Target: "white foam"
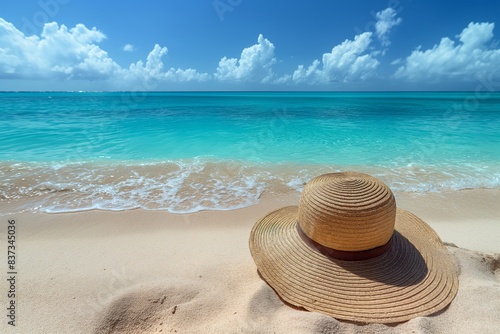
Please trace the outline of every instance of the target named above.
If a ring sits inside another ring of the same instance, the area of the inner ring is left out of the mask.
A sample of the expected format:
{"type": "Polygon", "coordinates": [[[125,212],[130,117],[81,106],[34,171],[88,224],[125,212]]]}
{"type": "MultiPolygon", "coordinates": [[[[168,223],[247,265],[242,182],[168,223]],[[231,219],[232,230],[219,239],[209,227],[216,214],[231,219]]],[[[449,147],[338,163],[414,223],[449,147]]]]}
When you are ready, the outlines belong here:
{"type": "MultiPolygon", "coordinates": [[[[91,171],[83,171],[79,177],[82,182],[78,186],[78,193],[83,196],[74,195],[64,196],[51,196],[45,199],[42,211],[53,213],[98,209],[105,210],[126,210],[140,208],[148,210],[167,210],[173,213],[188,213],[206,210],[232,210],[256,204],[265,186],[265,182],[257,180],[259,176],[243,175],[234,178],[223,168],[215,168],[217,173],[204,175],[208,163],[199,159],[191,161],[183,161],[169,162],[169,166],[176,165],[178,170],[170,171],[164,175],[160,174],[149,177],[140,174],[136,171],[132,171],[130,175],[115,182],[100,184],[102,177],[91,171]]],[[[161,163],[148,165],[154,168],[161,167],[161,163]]],[[[114,172],[108,176],[111,180],[116,179],[114,172]]],[[[144,167],[148,164],[139,164],[144,167]]]]}
{"type": "Polygon", "coordinates": [[[475,188],[491,188],[500,189],[500,164],[477,164],[426,166],[419,166],[415,164],[388,167],[380,166],[369,167],[351,166],[296,166],[284,165],[246,164],[241,162],[215,161],[199,159],[155,162],[91,163],[0,164],[0,177],[5,181],[0,188],[0,200],[8,200],[28,198],[33,200],[30,205],[31,210],[52,213],[71,212],[97,209],[115,211],[128,210],[141,208],[148,210],[166,210],[173,213],[190,213],[205,210],[231,210],[255,205],[264,191],[275,189],[288,189],[300,192],[306,182],[318,174],[341,170],[355,170],[368,173],[380,178],[390,186],[393,191],[414,192],[436,192],[475,188]]]}

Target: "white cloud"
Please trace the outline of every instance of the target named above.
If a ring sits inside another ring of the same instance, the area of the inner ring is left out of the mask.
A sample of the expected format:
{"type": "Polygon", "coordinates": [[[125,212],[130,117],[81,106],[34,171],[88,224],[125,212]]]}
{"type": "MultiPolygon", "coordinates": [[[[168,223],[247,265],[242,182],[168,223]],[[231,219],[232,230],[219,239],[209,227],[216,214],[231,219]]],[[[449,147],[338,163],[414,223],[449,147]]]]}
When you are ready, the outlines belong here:
{"type": "Polygon", "coordinates": [[[402,21],[401,17],[396,19],[397,12],[392,8],[390,7],[382,11],[376,13],[377,23],[376,21],[375,27],[377,36],[384,47],[390,45],[390,40],[389,42],[388,36],[390,32],[393,27],[399,25],[402,21]]]}
{"type": "Polygon", "coordinates": [[[425,80],[438,81],[444,78],[452,79],[473,80],[480,76],[496,71],[500,68],[500,49],[491,49],[488,44],[492,42],[493,36],[494,23],[475,23],[471,22],[458,36],[459,44],[447,37],[442,38],[439,44],[428,50],[423,50],[419,47],[410,54],[406,59],[403,66],[400,67],[394,75],[399,78],[406,78],[413,81],[425,80]]]}
{"type": "MultiPolygon", "coordinates": [[[[330,53],[323,54],[322,61],[314,60],[312,64],[306,68],[304,65],[299,65],[297,69],[292,75],[291,80],[296,83],[323,84],[333,82],[346,82],[364,80],[372,76],[379,63],[369,51],[369,47],[372,41],[372,32],[366,32],[359,35],[355,36],[354,40],[346,40],[342,43],[334,47],[330,53]]],[[[280,81],[286,80],[286,77],[282,77],[280,81]]]]}
{"type": "MultiPolygon", "coordinates": [[[[258,44],[243,50],[240,59],[223,57],[220,62],[214,77],[220,80],[240,80],[245,79],[254,81],[271,82],[278,84],[292,83],[324,84],[335,82],[352,82],[365,80],[374,75],[375,71],[380,64],[376,57],[386,52],[371,48],[372,38],[372,32],[366,32],[355,36],[354,40],[346,40],[333,48],[331,52],[323,54],[321,61],[315,59],[310,66],[299,65],[292,75],[287,74],[275,79],[271,68],[276,62],[274,55],[274,45],[259,34],[258,44]]],[[[375,26],[377,36],[383,46],[388,46],[390,42],[388,36],[392,28],[400,24],[403,20],[397,17],[396,11],[392,8],[388,8],[376,14],[377,21],[375,26]]]]}
{"type": "Polygon", "coordinates": [[[161,47],[160,45],[156,44],[154,48],[147,57],[146,64],[141,60],[134,64],[131,64],[128,70],[124,71],[124,75],[129,79],[142,79],[147,80],[170,81],[178,82],[193,81],[206,81],[211,77],[206,73],[200,73],[193,69],[188,69],[184,70],[171,68],[167,71],[164,70],[164,65],[162,58],[167,54],[168,50],[166,47],[161,47]]]}
{"type": "Polygon", "coordinates": [[[261,33],[258,38],[258,43],[250,47],[246,48],[242,51],[239,59],[223,57],[220,61],[214,77],[219,80],[224,81],[228,80],[241,81],[252,81],[269,82],[273,76],[272,67],[276,62],[274,55],[275,46],[270,41],[264,38],[261,33]]]}
{"type": "Polygon", "coordinates": [[[168,50],[166,47],[160,47],[157,43],[154,48],[147,57],[146,64],[141,60],[134,64],[131,64],[129,70],[129,74],[133,76],[139,77],[154,78],[160,79],[160,77],[164,75],[164,70],[163,72],[164,65],[161,58],[167,54],[168,50]]]}
{"type": "Polygon", "coordinates": [[[0,18],[0,76],[16,78],[30,78],[35,77],[39,78],[54,77],[88,79],[98,79],[108,77],[117,71],[119,67],[108,55],[104,50],[100,49],[97,45],[107,37],[95,28],[89,29],[80,24],[70,29],[63,25],[59,26],[56,22],[46,23],[40,36],[27,37],[10,23],[0,18]]]}
{"type": "MultiPolygon", "coordinates": [[[[202,81],[209,79],[209,75],[205,73],[199,73],[193,69],[179,69],[171,68],[165,71],[162,59],[167,53],[167,48],[156,45],[147,58],[146,65],[141,61],[130,65],[129,69],[122,68],[109,57],[107,52],[102,49],[97,45],[107,37],[95,28],[89,29],[82,24],[78,24],[73,28],[69,29],[64,25],[59,25],[55,22],[45,24],[41,35],[27,37],[12,24],[0,18],[0,79],[8,78],[43,79],[51,78],[97,80],[107,80],[124,85],[131,84],[137,81],[152,79],[167,82],[202,81]]],[[[122,50],[129,51],[135,50],[133,45],[127,43],[122,50]]]]}
{"type": "Polygon", "coordinates": [[[135,51],[135,49],[134,45],[130,44],[126,44],[125,46],[124,44],[123,51],[129,52],[131,52],[135,51]]]}

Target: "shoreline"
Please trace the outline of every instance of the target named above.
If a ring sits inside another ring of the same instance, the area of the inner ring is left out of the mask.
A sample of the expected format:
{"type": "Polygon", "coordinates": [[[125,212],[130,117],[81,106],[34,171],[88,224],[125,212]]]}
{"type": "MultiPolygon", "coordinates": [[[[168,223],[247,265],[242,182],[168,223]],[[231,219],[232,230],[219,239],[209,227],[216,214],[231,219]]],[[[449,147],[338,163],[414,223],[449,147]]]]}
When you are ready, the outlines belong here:
{"type": "MultiPolygon", "coordinates": [[[[500,253],[500,246],[497,242],[500,238],[500,193],[500,189],[463,189],[451,191],[422,193],[394,191],[398,207],[412,212],[421,218],[434,228],[444,242],[455,244],[459,247],[477,251],[500,253]]],[[[197,221],[205,219],[222,221],[227,220],[227,216],[245,216],[249,214],[258,219],[258,211],[263,216],[267,213],[280,207],[298,205],[300,197],[300,193],[290,189],[284,191],[280,189],[275,192],[265,191],[259,198],[257,203],[242,208],[222,210],[202,210],[191,213],[172,213],[165,210],[149,210],[138,208],[123,210],[109,210],[95,209],[48,213],[44,212],[34,212],[29,209],[30,204],[39,202],[38,200],[28,199],[0,201],[0,217],[15,217],[20,215],[34,221],[46,221],[59,220],[61,216],[74,215],[84,222],[84,215],[96,216],[113,214],[122,215],[134,214],[138,212],[155,217],[164,215],[167,221],[182,221],[186,222],[197,221]]],[[[111,223],[115,218],[109,218],[106,223],[111,223]]]]}
{"type": "MultiPolygon", "coordinates": [[[[205,211],[189,214],[172,214],[165,211],[148,211],[140,209],[118,212],[95,210],[82,212],[51,214],[26,212],[0,217],[0,230],[4,236],[8,219],[16,219],[18,252],[18,310],[16,330],[23,332],[52,333],[160,332],[218,333],[232,331],[247,333],[296,333],[330,331],[401,333],[430,330],[434,332],[493,332],[496,327],[492,314],[500,314],[500,209],[492,205],[500,202],[500,190],[479,190],[475,189],[438,194],[395,193],[398,207],[414,212],[435,229],[457,259],[461,270],[459,295],[447,310],[437,315],[414,319],[396,326],[374,325],[360,326],[343,322],[312,312],[299,311],[284,304],[259,276],[248,248],[248,238],[253,224],[270,211],[289,205],[298,205],[299,193],[288,193],[281,196],[265,192],[257,205],[231,211],[205,211]],[[474,315],[472,320],[465,314],[474,315]]],[[[2,253],[0,259],[3,273],[7,257],[2,253]]],[[[6,292],[7,282],[3,279],[0,288],[6,292]]],[[[6,307],[6,298],[1,298],[0,307],[6,307]]],[[[4,320],[0,328],[11,330],[4,320]]],[[[15,206],[15,202],[2,207],[15,206]]]]}
{"type": "Polygon", "coordinates": [[[254,163],[234,160],[216,160],[197,158],[190,160],[178,160],[144,164],[140,162],[74,163],[21,164],[13,163],[0,163],[0,175],[4,175],[5,181],[0,191],[0,210],[9,200],[14,206],[20,199],[43,212],[75,212],[94,209],[119,211],[140,208],[148,210],[164,210],[181,214],[206,210],[232,210],[255,205],[261,196],[271,192],[279,196],[290,192],[301,192],[304,184],[317,175],[334,172],[350,170],[365,173],[376,177],[386,183],[394,193],[452,193],[457,190],[474,189],[500,189],[500,164],[495,163],[487,168],[478,162],[472,166],[422,165],[397,162],[397,166],[364,165],[360,166],[293,164],[254,163]]]}

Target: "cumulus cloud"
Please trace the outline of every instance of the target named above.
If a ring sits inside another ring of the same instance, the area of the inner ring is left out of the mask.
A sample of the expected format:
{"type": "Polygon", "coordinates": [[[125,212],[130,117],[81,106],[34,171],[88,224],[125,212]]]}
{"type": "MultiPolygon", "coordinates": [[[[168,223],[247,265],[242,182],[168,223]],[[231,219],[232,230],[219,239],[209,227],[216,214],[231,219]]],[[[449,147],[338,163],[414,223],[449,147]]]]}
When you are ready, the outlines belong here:
{"type": "Polygon", "coordinates": [[[383,46],[387,46],[391,44],[388,36],[390,32],[393,27],[398,25],[402,22],[402,18],[396,18],[397,12],[392,8],[390,7],[382,11],[376,13],[377,21],[375,25],[376,34],[380,41],[383,46]]]}
{"type": "MultiPolygon", "coordinates": [[[[40,35],[26,36],[12,24],[0,18],[0,79],[11,78],[40,79],[52,78],[67,79],[108,80],[125,84],[129,81],[147,80],[151,79],[168,82],[200,81],[207,80],[210,76],[205,73],[199,73],[193,69],[179,69],[171,68],[165,71],[162,59],[167,53],[167,48],[156,45],[148,56],[145,64],[141,61],[130,65],[128,69],[120,67],[107,53],[97,45],[107,37],[95,28],[90,29],[82,24],[78,24],[73,28],[69,29],[64,25],[59,25],[55,22],[45,24],[40,35]]],[[[122,50],[129,51],[134,51],[133,45],[127,43],[122,50]]]]}
{"type": "Polygon", "coordinates": [[[455,78],[465,80],[474,80],[478,77],[496,71],[500,68],[500,49],[494,49],[490,47],[493,37],[494,23],[477,23],[471,22],[458,36],[458,43],[447,37],[442,38],[438,45],[434,45],[432,49],[423,50],[420,46],[415,50],[405,60],[403,65],[399,67],[395,74],[396,78],[406,78],[413,81],[426,80],[437,81],[447,78],[455,78]]]}
{"type": "Polygon", "coordinates": [[[275,47],[269,40],[264,38],[262,34],[259,34],[257,44],[247,48],[242,51],[239,59],[223,57],[220,61],[214,77],[219,80],[224,81],[252,81],[269,82],[273,76],[272,66],[277,62],[274,53],[275,47]]]}
{"type": "Polygon", "coordinates": [[[163,81],[185,82],[188,81],[206,81],[211,77],[206,73],[200,73],[193,69],[185,69],[187,70],[170,68],[169,70],[165,71],[162,59],[167,53],[168,49],[157,44],[147,57],[146,63],[139,61],[137,63],[131,64],[128,70],[123,73],[128,79],[139,79],[163,81]]]}
{"type": "Polygon", "coordinates": [[[125,46],[124,44],[123,51],[129,52],[131,52],[135,51],[135,49],[134,45],[130,44],[126,44],[125,46]]]}
{"type": "MultiPolygon", "coordinates": [[[[379,66],[379,61],[372,56],[369,51],[369,47],[372,41],[372,32],[366,32],[355,36],[354,40],[346,40],[342,43],[334,47],[330,53],[323,54],[322,61],[314,60],[312,64],[307,67],[300,64],[291,77],[292,82],[301,83],[321,84],[333,82],[346,82],[363,80],[373,75],[374,71],[379,66]]],[[[286,80],[287,77],[282,77],[281,81],[286,80]]]]}
{"type": "MultiPolygon", "coordinates": [[[[299,65],[292,75],[286,74],[273,82],[280,84],[288,82],[312,84],[326,84],[336,82],[352,82],[363,81],[373,76],[380,63],[377,57],[384,54],[386,50],[376,50],[372,45],[374,32],[364,32],[355,36],[353,40],[346,39],[340,44],[333,47],[331,52],[323,54],[321,60],[316,59],[309,66],[299,65]]],[[[376,13],[375,35],[380,41],[382,46],[386,47],[390,45],[389,34],[393,27],[398,25],[402,22],[402,18],[396,18],[397,14],[395,10],[390,7],[376,13]]]]}
{"type": "MultiPolygon", "coordinates": [[[[294,82],[294,83],[325,84],[335,82],[352,82],[365,80],[373,76],[380,63],[376,57],[385,54],[385,50],[377,50],[371,47],[373,36],[373,32],[365,32],[355,36],[354,40],[346,40],[342,43],[333,47],[332,52],[323,54],[322,60],[314,60],[310,66],[299,65],[292,75],[286,75],[274,81],[275,83],[294,82]]],[[[398,25],[402,22],[402,18],[396,18],[397,14],[395,10],[390,7],[376,13],[377,21],[375,25],[375,34],[384,48],[390,45],[389,34],[393,27],[398,25]]]]}
{"type": "Polygon", "coordinates": [[[117,71],[120,67],[97,45],[107,37],[95,28],[89,29],[82,24],[77,24],[74,28],[68,29],[65,25],[60,26],[54,22],[45,24],[41,35],[27,37],[12,24],[0,18],[0,76],[13,78],[34,77],[42,78],[49,77],[54,77],[88,79],[98,79],[108,77],[117,71]]]}

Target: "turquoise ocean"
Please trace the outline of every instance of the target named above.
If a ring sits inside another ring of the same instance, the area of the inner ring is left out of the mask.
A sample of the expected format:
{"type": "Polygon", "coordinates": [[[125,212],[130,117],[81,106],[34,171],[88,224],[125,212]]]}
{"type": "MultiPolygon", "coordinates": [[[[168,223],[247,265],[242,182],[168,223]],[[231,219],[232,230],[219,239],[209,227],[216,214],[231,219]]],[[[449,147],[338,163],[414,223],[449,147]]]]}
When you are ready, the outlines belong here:
{"type": "Polygon", "coordinates": [[[94,209],[117,210],[140,208],[181,213],[205,210],[226,210],[257,204],[262,193],[299,192],[308,180],[321,173],[348,170],[365,172],[380,178],[395,191],[420,193],[481,188],[500,189],[500,93],[452,92],[221,92],[123,92],[107,93],[85,92],[2,92],[0,98],[0,203],[21,200],[26,203],[25,210],[44,212],[65,212],[94,209]]]}

